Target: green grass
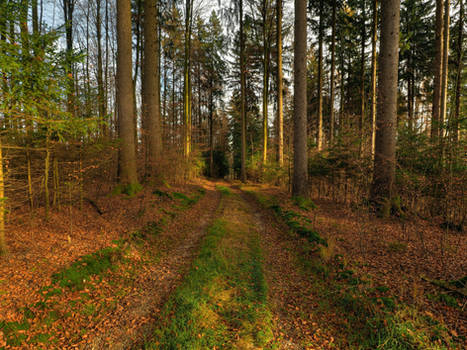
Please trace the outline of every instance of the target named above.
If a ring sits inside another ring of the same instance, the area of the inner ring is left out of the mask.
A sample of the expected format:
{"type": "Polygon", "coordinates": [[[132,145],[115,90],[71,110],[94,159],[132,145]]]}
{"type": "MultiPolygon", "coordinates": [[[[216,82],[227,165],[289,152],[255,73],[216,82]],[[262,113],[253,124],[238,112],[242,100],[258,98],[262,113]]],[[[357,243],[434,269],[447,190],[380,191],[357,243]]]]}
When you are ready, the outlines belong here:
{"type": "Polygon", "coordinates": [[[247,236],[247,232],[235,230],[232,224],[224,220],[216,220],[210,228],[195,262],[185,281],[166,305],[161,317],[161,322],[155,331],[153,341],[146,347],[150,349],[227,349],[264,347],[270,340],[272,336],[270,316],[266,306],[267,287],[263,276],[261,254],[257,237],[247,236]],[[244,242],[241,247],[231,242],[244,242]]]}
{"type": "Polygon", "coordinates": [[[222,194],[227,196],[230,195],[231,195],[231,191],[230,188],[224,186],[218,185],[216,185],[216,189],[222,193],[222,194]]]}
{"type": "Polygon", "coordinates": [[[110,269],[115,267],[116,262],[121,259],[123,252],[122,247],[116,246],[118,247],[108,247],[82,257],[67,268],[52,276],[52,283],[60,286],[78,290],[84,289],[85,282],[88,281],[91,276],[99,275],[110,269]]]}
{"type": "Polygon", "coordinates": [[[310,199],[299,196],[295,196],[297,197],[293,197],[293,201],[296,206],[303,210],[310,211],[308,210],[316,209],[317,207],[315,203],[310,199]]]}

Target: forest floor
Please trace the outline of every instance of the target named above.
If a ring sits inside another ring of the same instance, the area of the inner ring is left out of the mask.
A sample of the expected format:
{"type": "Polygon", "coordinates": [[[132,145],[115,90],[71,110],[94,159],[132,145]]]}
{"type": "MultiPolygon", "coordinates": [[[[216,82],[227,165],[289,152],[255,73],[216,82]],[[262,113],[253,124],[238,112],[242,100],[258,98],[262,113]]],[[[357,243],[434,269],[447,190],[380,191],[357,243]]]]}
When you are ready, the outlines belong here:
{"type": "Polygon", "coordinates": [[[290,199],[289,195],[277,188],[255,185],[243,185],[203,180],[189,185],[146,188],[132,198],[123,194],[97,197],[92,200],[102,214],[86,200],[81,209],[65,207],[53,212],[47,222],[39,208],[32,214],[16,215],[8,227],[9,254],[0,260],[0,349],[258,349],[262,348],[281,349],[466,349],[467,325],[466,300],[452,291],[462,291],[458,280],[465,277],[467,269],[467,242],[465,235],[441,230],[427,222],[419,220],[404,223],[394,220],[383,220],[330,202],[290,199]]]}

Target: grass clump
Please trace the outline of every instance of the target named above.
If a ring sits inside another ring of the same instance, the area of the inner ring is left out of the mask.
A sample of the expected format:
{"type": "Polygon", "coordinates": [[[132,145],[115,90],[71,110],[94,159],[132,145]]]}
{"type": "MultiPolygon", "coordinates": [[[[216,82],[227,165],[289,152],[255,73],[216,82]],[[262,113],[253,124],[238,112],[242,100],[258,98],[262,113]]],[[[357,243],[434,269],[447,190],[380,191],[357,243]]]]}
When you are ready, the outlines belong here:
{"type": "Polygon", "coordinates": [[[222,195],[229,196],[227,195],[231,195],[231,190],[227,187],[219,185],[218,186],[217,184],[216,189],[222,193],[222,195]]]}
{"type": "Polygon", "coordinates": [[[300,196],[295,196],[297,197],[293,197],[293,201],[296,206],[303,210],[310,211],[308,210],[316,209],[317,207],[315,203],[310,199],[300,196]]]}
{"type": "Polygon", "coordinates": [[[83,256],[69,267],[58,273],[52,276],[52,280],[53,284],[57,284],[62,287],[66,287],[71,289],[80,290],[84,289],[85,282],[92,276],[101,274],[114,267],[116,262],[122,257],[123,252],[121,247],[108,247],[93,253],[83,256]]]}

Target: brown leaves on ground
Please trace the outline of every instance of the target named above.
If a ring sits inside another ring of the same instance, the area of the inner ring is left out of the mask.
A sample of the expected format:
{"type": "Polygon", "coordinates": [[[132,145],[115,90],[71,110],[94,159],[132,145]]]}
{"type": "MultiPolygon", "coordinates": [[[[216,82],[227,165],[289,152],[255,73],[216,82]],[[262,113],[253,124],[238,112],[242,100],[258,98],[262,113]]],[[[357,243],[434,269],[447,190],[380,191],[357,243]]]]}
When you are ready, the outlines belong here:
{"type": "Polygon", "coordinates": [[[261,192],[276,197],[283,208],[299,212],[312,220],[312,225],[316,231],[330,242],[331,250],[328,254],[341,254],[357,276],[365,278],[370,276],[375,285],[383,285],[389,287],[392,293],[408,304],[412,304],[434,315],[459,336],[467,337],[467,325],[466,302],[458,307],[449,306],[442,302],[430,300],[427,296],[446,292],[420,278],[424,276],[445,281],[457,280],[467,275],[467,241],[465,233],[444,230],[436,223],[412,217],[403,221],[399,219],[383,219],[377,218],[364,209],[352,209],[346,205],[324,200],[314,201],[319,208],[308,211],[301,210],[290,201],[290,195],[279,189],[266,186],[256,188],[261,192]]]}
{"type": "MultiPolygon", "coordinates": [[[[124,195],[112,196],[107,195],[92,199],[105,214],[101,215],[86,201],[82,209],[63,206],[60,211],[53,211],[48,221],[44,221],[42,209],[37,209],[30,215],[24,212],[12,217],[20,218],[9,223],[7,230],[8,255],[0,259],[0,320],[7,322],[23,322],[26,308],[31,311],[28,330],[17,332],[25,334],[26,341],[20,348],[37,348],[35,344],[25,345],[36,337],[46,336],[48,347],[61,348],[82,348],[95,343],[99,349],[122,341],[115,330],[123,331],[126,338],[141,341],[141,329],[147,329],[165,298],[179,280],[195,249],[203,229],[194,232],[193,218],[197,218],[198,225],[205,225],[209,219],[207,214],[215,211],[218,196],[212,184],[199,183],[162,189],[166,192],[195,193],[201,184],[207,191],[205,198],[191,208],[180,210],[176,202],[164,196],[153,194],[149,187],[131,198],[124,195]],[[103,276],[92,276],[81,291],[63,288],[55,295],[44,296],[47,292],[39,289],[51,285],[53,274],[65,268],[82,256],[112,245],[114,240],[127,237],[130,233],[142,228],[147,222],[157,222],[163,217],[174,217],[163,232],[140,249],[130,247],[123,263],[117,263],[117,269],[108,272],[103,276]]],[[[0,347],[6,346],[4,334],[0,330],[0,347]]]]}

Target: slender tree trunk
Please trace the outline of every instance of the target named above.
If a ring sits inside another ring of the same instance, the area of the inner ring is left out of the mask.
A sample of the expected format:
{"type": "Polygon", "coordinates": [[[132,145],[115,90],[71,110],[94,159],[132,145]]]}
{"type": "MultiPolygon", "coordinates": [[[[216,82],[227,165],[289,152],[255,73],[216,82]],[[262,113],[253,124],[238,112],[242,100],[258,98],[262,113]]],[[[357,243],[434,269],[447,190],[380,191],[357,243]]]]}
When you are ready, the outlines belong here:
{"type": "Polygon", "coordinates": [[[3,158],[2,141],[0,137],[0,256],[7,253],[7,249],[5,233],[5,182],[3,168],[3,158]]]}
{"type": "Polygon", "coordinates": [[[121,145],[120,183],[133,185],[138,183],[136,160],[136,151],[134,133],[134,118],[135,114],[133,98],[132,75],[132,51],[131,28],[131,11],[130,0],[117,0],[117,43],[118,47],[117,62],[117,96],[119,129],[119,136],[122,142],[121,145]]]}
{"type": "Polygon", "coordinates": [[[144,0],[144,53],[143,76],[143,83],[142,87],[143,91],[143,119],[146,120],[147,128],[146,132],[148,143],[146,146],[148,149],[150,176],[155,176],[157,170],[156,165],[160,160],[162,149],[162,142],[160,110],[160,94],[159,83],[160,79],[159,72],[160,58],[158,30],[158,0],[144,0]]]}
{"type": "MultiPolygon", "coordinates": [[[[134,117],[133,121],[134,125],[134,134],[136,149],[136,153],[138,153],[138,120],[137,100],[136,98],[137,94],[136,90],[138,77],[140,72],[140,67],[144,58],[143,55],[142,32],[141,28],[142,24],[142,14],[143,0],[136,0],[136,14],[135,33],[136,38],[135,66],[133,78],[132,82],[133,90],[134,117]]],[[[143,133],[142,139],[144,143],[143,148],[144,148],[145,166],[147,165],[148,160],[148,156],[147,135],[143,133]]],[[[143,115],[141,119],[142,129],[147,131],[147,122],[143,115]]]]}
{"type": "Polygon", "coordinates": [[[323,149],[323,51],[324,29],[324,1],[320,0],[320,4],[319,35],[318,42],[319,47],[318,58],[318,138],[317,143],[319,152],[323,149]]]}
{"type": "Polygon", "coordinates": [[[209,142],[210,160],[209,165],[210,163],[210,176],[213,177],[214,175],[214,164],[213,153],[214,149],[213,140],[213,119],[214,107],[213,94],[213,90],[212,81],[211,84],[209,95],[209,142]]]}
{"type": "Polygon", "coordinates": [[[376,131],[376,112],[377,102],[376,97],[377,89],[376,91],[377,83],[377,53],[376,48],[377,40],[378,18],[378,0],[373,0],[372,38],[372,63],[371,96],[371,124],[372,135],[371,148],[371,156],[374,160],[375,147],[376,131]]]}
{"type": "Polygon", "coordinates": [[[443,50],[444,42],[443,44],[444,30],[444,20],[443,16],[444,12],[443,5],[445,0],[436,0],[436,11],[435,46],[434,75],[433,100],[432,111],[431,138],[434,143],[437,143],[439,135],[440,123],[442,80],[443,54],[443,50]]]}
{"type": "Polygon", "coordinates": [[[75,116],[76,108],[74,98],[75,92],[73,72],[72,66],[73,56],[73,14],[74,10],[75,0],[62,0],[62,2],[64,13],[65,26],[66,40],[66,58],[65,69],[67,76],[68,80],[67,93],[67,111],[75,116]]]}
{"type": "Polygon", "coordinates": [[[362,3],[362,18],[361,41],[361,52],[360,75],[360,112],[359,129],[360,133],[359,148],[360,156],[363,156],[364,141],[365,131],[365,95],[365,50],[366,32],[365,28],[366,16],[366,11],[365,7],[367,3],[363,0],[362,3]]]}
{"type": "Polygon", "coordinates": [[[464,17],[464,2],[461,0],[460,3],[459,20],[458,25],[457,52],[457,63],[456,82],[455,103],[455,107],[454,115],[452,123],[452,136],[453,142],[457,144],[459,137],[459,127],[460,117],[461,97],[462,79],[463,65],[463,39],[464,17]]]}
{"type": "Polygon", "coordinates": [[[282,0],[276,0],[277,12],[276,21],[276,34],[277,56],[277,116],[278,138],[278,158],[279,166],[282,168],[284,164],[284,151],[283,108],[283,78],[282,55],[282,15],[283,11],[282,0]]]}
{"type": "Polygon", "coordinates": [[[268,21],[269,1],[267,0],[263,0],[263,66],[263,155],[262,159],[263,165],[267,163],[268,134],[268,107],[269,85],[269,58],[270,60],[269,51],[269,40],[270,38],[268,34],[269,30],[270,30],[268,21]]]}
{"type": "Polygon", "coordinates": [[[441,87],[441,102],[440,106],[439,127],[439,134],[440,142],[442,143],[444,136],[444,123],[446,120],[447,107],[448,91],[448,80],[449,58],[449,51],[450,29],[450,0],[445,0],[444,16],[443,18],[444,22],[443,27],[444,27],[443,34],[443,55],[442,64],[441,87]]]}
{"type": "Polygon", "coordinates": [[[307,42],[307,0],[295,0],[294,44],[294,168],[292,190],[293,196],[306,196],[308,188],[307,149],[307,101],[306,64],[307,42]]]}
{"type": "Polygon", "coordinates": [[[336,0],[333,0],[332,5],[332,22],[331,45],[331,65],[330,88],[330,135],[329,142],[331,147],[334,139],[335,127],[335,111],[334,107],[335,95],[335,55],[336,33],[336,6],[337,8],[336,0]]]}
{"type": "Polygon", "coordinates": [[[385,0],[381,5],[381,35],[379,65],[379,75],[377,121],[377,129],[373,181],[371,189],[371,198],[380,212],[384,215],[389,215],[391,199],[395,194],[394,192],[396,136],[397,108],[398,57],[399,53],[400,0],[385,0]]]}
{"type": "MultiPolygon", "coordinates": [[[[98,95],[98,103],[99,117],[101,121],[104,121],[107,113],[106,108],[106,104],[104,91],[103,72],[102,48],[101,41],[102,34],[101,17],[101,0],[96,0],[96,30],[97,52],[97,73],[98,95]]],[[[107,128],[103,124],[101,128],[101,133],[103,137],[107,136],[106,134],[107,128]]]]}
{"type": "Polygon", "coordinates": [[[244,41],[243,16],[243,0],[240,0],[239,10],[240,26],[240,70],[241,92],[241,153],[241,181],[246,183],[246,149],[247,145],[246,132],[247,131],[246,124],[246,96],[245,65],[245,45],[244,41]]]}
{"type": "Polygon", "coordinates": [[[191,152],[192,124],[191,95],[191,39],[192,17],[192,0],[186,0],[185,23],[185,48],[184,71],[184,134],[184,151],[185,157],[189,157],[191,152]]]}

